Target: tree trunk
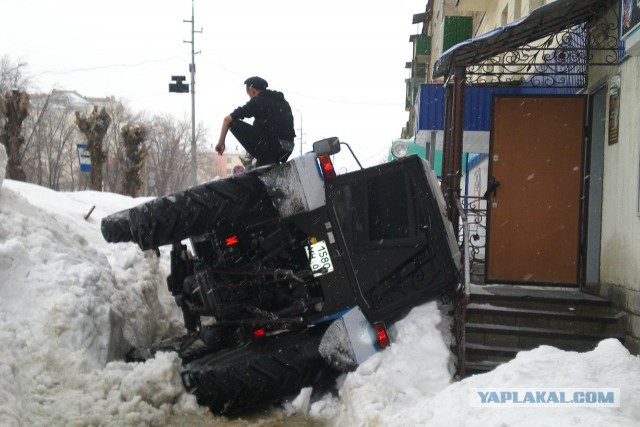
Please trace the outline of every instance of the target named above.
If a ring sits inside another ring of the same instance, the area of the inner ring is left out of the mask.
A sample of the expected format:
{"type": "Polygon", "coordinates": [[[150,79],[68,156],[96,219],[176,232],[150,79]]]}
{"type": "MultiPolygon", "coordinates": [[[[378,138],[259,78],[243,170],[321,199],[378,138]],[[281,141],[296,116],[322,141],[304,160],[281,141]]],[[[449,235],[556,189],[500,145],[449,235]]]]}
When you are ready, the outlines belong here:
{"type": "Polygon", "coordinates": [[[17,90],[5,93],[4,97],[0,97],[0,109],[6,118],[2,133],[0,135],[0,141],[5,147],[8,157],[6,173],[6,178],[22,181],[26,181],[26,175],[22,167],[20,159],[20,149],[25,140],[21,134],[22,124],[23,120],[27,117],[27,110],[29,102],[29,95],[25,92],[17,90]]]}
{"type": "Polygon", "coordinates": [[[124,154],[120,160],[121,165],[120,169],[124,171],[122,183],[122,193],[129,196],[136,197],[142,184],[140,174],[147,152],[147,148],[144,143],[148,133],[146,127],[125,125],[122,130],[121,134],[124,148],[124,154]]]}
{"type": "Polygon", "coordinates": [[[86,138],[87,144],[91,159],[90,188],[96,191],[102,191],[102,168],[106,155],[102,147],[103,141],[112,119],[103,107],[99,113],[97,105],[89,117],[85,117],[76,111],[76,122],[80,130],[86,138]]]}

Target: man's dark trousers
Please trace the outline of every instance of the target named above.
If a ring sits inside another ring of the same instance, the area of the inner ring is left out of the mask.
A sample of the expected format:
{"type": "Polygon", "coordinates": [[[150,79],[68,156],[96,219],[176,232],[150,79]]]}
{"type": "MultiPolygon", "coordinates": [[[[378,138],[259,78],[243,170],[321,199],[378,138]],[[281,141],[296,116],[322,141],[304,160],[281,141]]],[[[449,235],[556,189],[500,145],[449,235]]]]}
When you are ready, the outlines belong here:
{"type": "Polygon", "coordinates": [[[282,146],[279,138],[268,135],[264,130],[243,121],[235,120],[230,125],[229,130],[245,149],[245,150],[257,160],[257,166],[262,166],[267,164],[284,163],[290,155],[292,151],[285,150],[282,146]]]}

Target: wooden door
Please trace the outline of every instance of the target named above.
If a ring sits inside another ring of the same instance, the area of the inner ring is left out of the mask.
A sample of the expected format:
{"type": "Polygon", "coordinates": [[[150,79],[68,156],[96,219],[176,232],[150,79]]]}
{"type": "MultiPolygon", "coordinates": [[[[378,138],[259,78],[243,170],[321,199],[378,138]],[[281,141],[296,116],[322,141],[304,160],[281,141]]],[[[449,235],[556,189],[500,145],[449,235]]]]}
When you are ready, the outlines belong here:
{"type": "Polygon", "coordinates": [[[489,184],[494,178],[499,184],[488,200],[488,230],[486,282],[577,285],[579,265],[580,203],[586,98],[582,96],[496,96],[493,101],[492,136],[489,169],[489,184]]]}

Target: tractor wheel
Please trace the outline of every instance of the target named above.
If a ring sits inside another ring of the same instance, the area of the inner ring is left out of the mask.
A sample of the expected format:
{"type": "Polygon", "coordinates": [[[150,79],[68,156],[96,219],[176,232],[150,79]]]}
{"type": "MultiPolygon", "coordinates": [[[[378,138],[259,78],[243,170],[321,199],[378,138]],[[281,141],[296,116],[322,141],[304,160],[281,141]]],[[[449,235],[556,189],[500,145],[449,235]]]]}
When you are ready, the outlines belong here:
{"type": "Polygon", "coordinates": [[[224,224],[253,217],[266,219],[278,216],[264,185],[255,174],[246,173],[214,181],[150,201],[129,210],[129,219],[134,239],[143,250],[151,249],[212,231],[224,224]]]}
{"type": "Polygon", "coordinates": [[[134,240],[131,232],[129,218],[129,209],[120,211],[103,218],[101,222],[101,231],[104,238],[108,243],[130,242],[134,240]]]}
{"type": "Polygon", "coordinates": [[[223,350],[184,365],[182,376],[186,388],[197,397],[200,404],[209,407],[215,414],[230,415],[275,402],[289,396],[295,395],[304,387],[315,385],[324,385],[335,378],[336,373],[325,363],[318,350],[319,344],[325,328],[313,328],[319,330],[308,330],[300,332],[291,332],[251,342],[235,348],[223,350]]]}

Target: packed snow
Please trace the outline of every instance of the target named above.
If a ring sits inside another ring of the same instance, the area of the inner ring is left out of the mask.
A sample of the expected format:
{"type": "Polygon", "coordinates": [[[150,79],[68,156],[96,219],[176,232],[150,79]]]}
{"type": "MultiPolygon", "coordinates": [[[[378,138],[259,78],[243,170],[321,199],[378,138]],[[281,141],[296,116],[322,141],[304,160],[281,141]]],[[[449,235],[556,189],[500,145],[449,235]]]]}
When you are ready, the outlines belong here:
{"type": "Polygon", "coordinates": [[[0,426],[233,425],[438,426],[564,426],[636,426],[640,424],[640,361],[615,340],[604,340],[592,353],[565,352],[548,346],[519,354],[516,359],[489,373],[455,382],[450,343],[448,307],[431,302],[417,308],[390,329],[393,346],[371,357],[354,372],[340,377],[333,392],[317,392],[309,388],[269,411],[234,419],[214,416],[185,391],[180,379],[180,358],[174,353],[161,353],[145,363],[125,363],[122,358],[131,347],[145,347],[163,338],[183,332],[182,317],[166,288],[168,253],[141,252],[134,243],[106,244],[100,232],[101,217],[146,201],[113,194],[94,192],[60,193],[41,187],[5,179],[6,155],[0,144],[0,344],[0,426]],[[612,387],[620,389],[621,407],[605,408],[478,408],[470,406],[471,389],[491,387],[612,387]]]}

